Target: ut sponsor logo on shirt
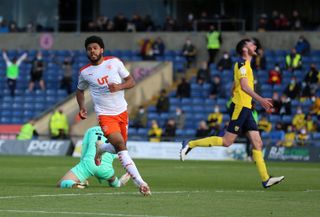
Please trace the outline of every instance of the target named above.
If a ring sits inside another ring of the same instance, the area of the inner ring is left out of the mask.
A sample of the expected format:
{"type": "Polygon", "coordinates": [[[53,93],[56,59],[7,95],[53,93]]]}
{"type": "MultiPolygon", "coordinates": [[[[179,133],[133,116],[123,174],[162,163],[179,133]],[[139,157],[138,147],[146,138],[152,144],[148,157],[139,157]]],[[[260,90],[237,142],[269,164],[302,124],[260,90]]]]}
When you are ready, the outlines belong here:
{"type": "Polygon", "coordinates": [[[100,78],[97,78],[97,81],[99,85],[102,85],[107,84],[108,86],[108,76],[104,76],[100,78]]]}

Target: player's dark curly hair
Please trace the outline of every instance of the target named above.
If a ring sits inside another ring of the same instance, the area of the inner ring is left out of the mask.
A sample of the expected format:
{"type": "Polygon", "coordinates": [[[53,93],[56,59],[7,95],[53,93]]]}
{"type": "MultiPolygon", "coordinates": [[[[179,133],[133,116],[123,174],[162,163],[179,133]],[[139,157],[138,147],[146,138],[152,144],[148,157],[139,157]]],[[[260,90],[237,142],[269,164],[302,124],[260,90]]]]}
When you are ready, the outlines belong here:
{"type": "Polygon", "coordinates": [[[92,43],[97,43],[100,47],[104,49],[104,43],[102,39],[103,38],[101,38],[97,36],[94,35],[89,37],[85,40],[85,47],[87,50],[87,46],[92,43]]]}
{"type": "Polygon", "coordinates": [[[245,45],[247,42],[251,42],[252,40],[248,38],[240,40],[236,46],[236,51],[238,55],[242,55],[243,49],[245,45]]]}

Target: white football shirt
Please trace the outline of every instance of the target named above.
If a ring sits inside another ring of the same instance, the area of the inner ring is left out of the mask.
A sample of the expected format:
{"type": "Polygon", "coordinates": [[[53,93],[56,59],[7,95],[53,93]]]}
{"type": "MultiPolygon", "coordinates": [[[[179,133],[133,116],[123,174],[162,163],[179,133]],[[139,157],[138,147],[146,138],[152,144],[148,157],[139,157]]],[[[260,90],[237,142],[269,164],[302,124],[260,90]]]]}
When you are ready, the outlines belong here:
{"type": "Polygon", "coordinates": [[[127,103],[124,97],[124,90],[119,91],[111,93],[108,86],[111,82],[112,83],[118,84],[122,82],[122,79],[128,77],[130,74],[123,64],[118,58],[114,57],[104,57],[104,61],[99,65],[95,65],[89,64],[80,69],[80,70],[77,88],[81,90],[85,90],[88,86],[89,87],[92,99],[94,104],[94,108],[97,115],[117,115],[127,110],[127,103]]]}

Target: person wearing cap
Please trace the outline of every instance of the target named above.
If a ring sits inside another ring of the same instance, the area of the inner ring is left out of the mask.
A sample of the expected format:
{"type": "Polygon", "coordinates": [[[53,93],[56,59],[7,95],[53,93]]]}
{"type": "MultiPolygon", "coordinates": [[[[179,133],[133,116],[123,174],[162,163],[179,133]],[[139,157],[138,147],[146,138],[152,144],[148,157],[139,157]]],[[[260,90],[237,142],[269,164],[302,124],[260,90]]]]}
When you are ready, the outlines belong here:
{"type": "Polygon", "coordinates": [[[130,175],[132,179],[139,189],[140,193],[145,196],[152,195],[148,184],[142,178],[134,162],[128,152],[126,145],[128,131],[128,122],[127,103],[124,97],[124,90],[134,87],[135,81],[123,64],[118,58],[111,56],[103,56],[105,46],[102,38],[95,36],[90,36],[85,41],[85,49],[90,63],[80,69],[76,95],[77,100],[79,107],[79,116],[83,119],[87,119],[87,110],[85,104],[84,90],[88,87],[90,92],[99,124],[103,132],[109,143],[105,143],[100,140],[96,141],[96,154],[94,158],[96,165],[100,165],[103,153],[107,152],[117,154],[122,165],[130,175]]]}

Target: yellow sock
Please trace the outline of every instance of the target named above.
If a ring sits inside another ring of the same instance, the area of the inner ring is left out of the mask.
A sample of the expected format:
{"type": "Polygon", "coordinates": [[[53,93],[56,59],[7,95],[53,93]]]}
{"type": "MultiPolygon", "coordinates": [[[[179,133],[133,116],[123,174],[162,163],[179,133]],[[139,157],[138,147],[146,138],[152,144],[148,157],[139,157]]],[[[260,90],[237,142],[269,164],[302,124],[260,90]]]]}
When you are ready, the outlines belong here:
{"type": "Polygon", "coordinates": [[[218,146],[222,146],[223,144],[223,142],[222,137],[214,136],[210,137],[207,137],[202,139],[194,140],[190,141],[188,144],[190,148],[199,147],[205,147],[218,146]]]}
{"type": "Polygon", "coordinates": [[[262,153],[262,151],[257,150],[253,149],[252,153],[254,161],[255,161],[258,171],[262,180],[262,181],[266,181],[270,178],[269,177],[266,166],[262,153]]]}

